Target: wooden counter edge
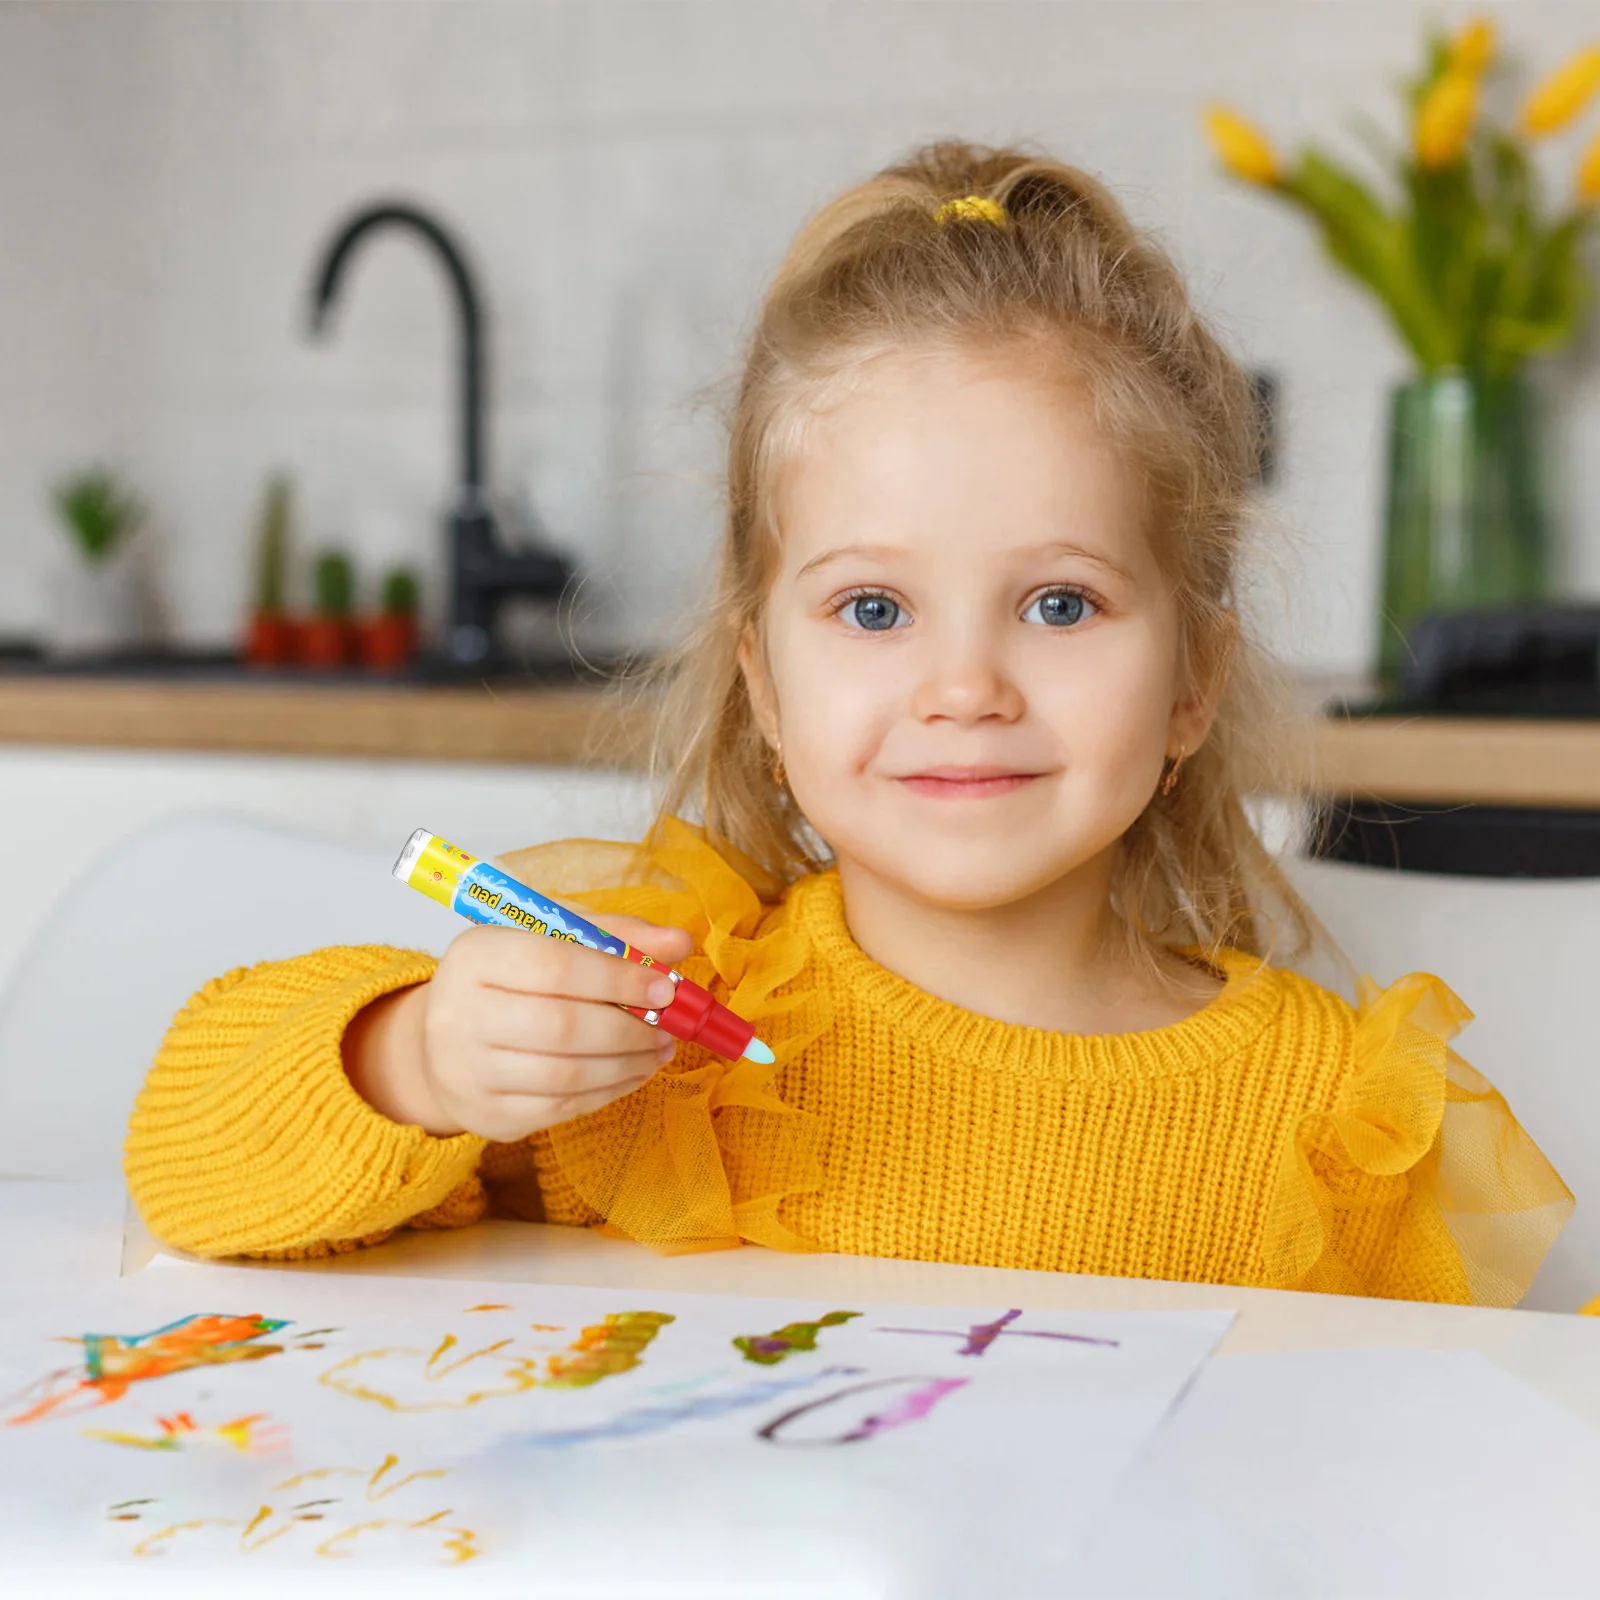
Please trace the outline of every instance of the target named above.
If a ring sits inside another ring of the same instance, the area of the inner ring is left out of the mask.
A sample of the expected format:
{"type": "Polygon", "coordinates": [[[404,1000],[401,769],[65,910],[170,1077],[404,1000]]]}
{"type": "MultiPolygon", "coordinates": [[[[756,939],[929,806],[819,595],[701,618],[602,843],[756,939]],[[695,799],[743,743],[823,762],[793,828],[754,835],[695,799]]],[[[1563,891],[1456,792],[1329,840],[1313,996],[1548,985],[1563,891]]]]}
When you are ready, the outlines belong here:
{"type": "Polygon", "coordinates": [[[1600,810],[1600,721],[1513,720],[1496,718],[1371,716],[1322,718],[1314,723],[1309,764],[1302,781],[1309,792],[1400,801],[1600,810]]]}
{"type": "Polygon", "coordinates": [[[607,716],[618,739],[607,739],[610,763],[627,767],[634,715],[618,705],[607,711],[602,690],[583,686],[530,688],[251,684],[183,684],[65,678],[0,680],[0,744],[105,747],[337,757],[559,764],[583,761],[596,755],[596,714],[607,716]]]}

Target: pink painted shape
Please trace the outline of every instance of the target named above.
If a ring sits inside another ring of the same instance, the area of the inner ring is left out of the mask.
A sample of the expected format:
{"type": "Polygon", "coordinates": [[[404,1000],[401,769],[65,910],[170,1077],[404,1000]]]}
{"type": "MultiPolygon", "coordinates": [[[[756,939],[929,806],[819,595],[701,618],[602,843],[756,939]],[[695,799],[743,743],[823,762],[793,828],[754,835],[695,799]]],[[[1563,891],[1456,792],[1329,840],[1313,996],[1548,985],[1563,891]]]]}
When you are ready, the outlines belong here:
{"type": "Polygon", "coordinates": [[[933,1380],[897,1399],[882,1412],[869,1416],[848,1438],[852,1441],[868,1439],[921,1420],[948,1394],[966,1385],[970,1379],[941,1379],[933,1380]]]}

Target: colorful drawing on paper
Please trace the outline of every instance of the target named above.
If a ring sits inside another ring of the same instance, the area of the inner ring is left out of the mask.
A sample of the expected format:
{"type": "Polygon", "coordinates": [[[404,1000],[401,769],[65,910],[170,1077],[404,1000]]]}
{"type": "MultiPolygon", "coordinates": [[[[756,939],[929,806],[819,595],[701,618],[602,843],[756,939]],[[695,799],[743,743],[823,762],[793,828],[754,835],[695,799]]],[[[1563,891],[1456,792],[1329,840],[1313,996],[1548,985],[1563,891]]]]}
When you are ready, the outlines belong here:
{"type": "Polygon", "coordinates": [[[732,1341],[733,1347],[740,1351],[745,1361],[766,1365],[776,1365],[797,1352],[816,1350],[818,1337],[822,1329],[840,1325],[860,1316],[860,1312],[835,1310],[814,1321],[791,1322],[769,1334],[736,1336],[732,1341]]]}
{"type": "Polygon", "coordinates": [[[1010,1309],[992,1321],[973,1325],[964,1331],[914,1328],[882,1327],[873,1331],[892,1334],[923,1335],[964,1340],[963,1346],[956,1352],[959,1356],[982,1357],[999,1337],[1006,1336],[1019,1336],[1114,1348],[1119,1347],[1121,1341],[1066,1332],[1015,1328],[1009,1325],[1020,1319],[1023,1313],[1020,1309],[1010,1309]]]}
{"type": "MultiPolygon", "coordinates": [[[[415,1483],[431,1480],[441,1480],[448,1476],[448,1469],[438,1468],[423,1469],[400,1475],[397,1470],[401,1464],[398,1455],[390,1454],[385,1457],[378,1467],[365,1477],[364,1498],[373,1502],[385,1499],[415,1483]]],[[[367,1470],[363,1468],[337,1467],[314,1469],[294,1475],[277,1487],[282,1491],[314,1483],[324,1483],[337,1479],[362,1478],[367,1470]]]]}
{"type": "Polygon", "coordinates": [[[548,1517],[560,1509],[560,1561],[632,1564],[638,1551],[604,1545],[623,1487],[657,1485],[659,1526],[696,1547],[772,1522],[772,1546],[818,1558],[870,1548],[919,1583],[926,1575],[1009,1594],[1028,1592],[1005,1563],[1043,1525],[1068,1549],[1212,1346],[1226,1320],[1218,1315],[890,1305],[804,1295],[774,1299],[593,1286],[383,1283],[365,1275],[264,1273],[172,1263],[132,1284],[94,1287],[71,1311],[19,1302],[5,1318],[0,1354],[16,1382],[74,1363],[0,1413],[0,1454],[9,1492],[0,1508],[0,1549],[10,1529],[84,1552],[114,1572],[154,1574],[163,1588],[200,1569],[234,1588],[253,1571],[286,1583],[319,1569],[360,1579],[380,1567],[491,1576],[497,1563],[536,1570],[548,1517]],[[122,1331],[54,1344],[47,1335],[88,1328],[122,1331]],[[275,1315],[222,1316],[250,1304],[275,1315]]]}
{"type": "Polygon", "coordinates": [[[967,1378],[890,1377],[856,1384],[788,1410],[756,1431],[756,1437],[770,1444],[789,1446],[838,1445],[863,1442],[925,1419],[940,1401],[972,1382],[967,1378]],[[875,1400],[859,1416],[859,1397],[891,1390],[886,1406],[875,1400]],[[854,1418],[839,1431],[838,1417],[842,1414],[854,1418]],[[819,1424],[822,1431],[813,1434],[806,1429],[819,1424]]]}
{"type": "Polygon", "coordinates": [[[544,1353],[520,1346],[515,1338],[505,1337],[475,1348],[464,1347],[456,1335],[447,1333],[432,1346],[391,1346],[353,1354],[325,1371],[318,1382],[356,1399],[375,1403],[394,1413],[412,1413],[469,1408],[490,1400],[526,1392],[538,1386],[544,1353]]]}
{"type": "Polygon", "coordinates": [[[550,1358],[545,1386],[563,1388],[585,1387],[632,1369],[640,1364],[643,1354],[662,1328],[676,1320],[671,1314],[632,1311],[608,1314],[602,1323],[584,1328],[568,1353],[550,1358]]]}
{"type": "MultiPolygon", "coordinates": [[[[462,1409],[542,1388],[584,1388],[637,1367],[661,1328],[675,1320],[670,1314],[647,1311],[610,1312],[602,1322],[585,1327],[564,1352],[507,1336],[474,1348],[465,1347],[454,1333],[446,1333],[432,1347],[394,1346],[353,1354],[322,1374],[320,1383],[356,1399],[373,1402],[394,1413],[410,1413],[462,1409]]],[[[560,1331],[537,1323],[539,1331],[560,1331]]]]}
{"type": "Polygon", "coordinates": [[[335,1466],[298,1473],[271,1487],[268,1503],[254,1501],[236,1515],[176,1517],[160,1499],[131,1499],[112,1504],[106,1520],[133,1535],[129,1553],[141,1557],[159,1557],[178,1550],[251,1556],[273,1547],[333,1560],[397,1554],[450,1566],[470,1561],[482,1553],[480,1537],[444,1499],[439,1487],[450,1471],[438,1467],[403,1473],[399,1456],[389,1453],[376,1468],[335,1466]]]}
{"type": "Polygon", "coordinates": [[[864,1368],[844,1366],[829,1366],[818,1369],[754,1380],[739,1385],[687,1397],[675,1403],[629,1407],[591,1425],[522,1433],[502,1441],[496,1450],[563,1450],[592,1443],[635,1438],[665,1432],[689,1423],[759,1406],[833,1378],[862,1376],[864,1368]]]}
{"type": "Polygon", "coordinates": [[[219,1424],[204,1424],[196,1421],[189,1411],[179,1411],[170,1416],[155,1418],[155,1432],[141,1432],[88,1428],[80,1430],[84,1437],[134,1449],[168,1452],[186,1451],[209,1444],[217,1444],[247,1455],[265,1454],[286,1448],[289,1442],[289,1430],[265,1413],[245,1415],[219,1424]]]}
{"type": "Polygon", "coordinates": [[[710,1385],[726,1381],[729,1375],[727,1367],[719,1367],[678,1379],[649,1386],[638,1391],[641,1396],[653,1399],[679,1395],[703,1389],[710,1385]]]}
{"type": "Polygon", "coordinates": [[[51,1372],[10,1403],[21,1408],[6,1418],[8,1426],[28,1425],[53,1415],[73,1415],[120,1400],[136,1384],[200,1368],[222,1367],[237,1362],[256,1361],[281,1353],[285,1344],[261,1342],[287,1325],[285,1321],[258,1315],[193,1314],[140,1335],[87,1334],[73,1341],[84,1349],[81,1364],[51,1372]]]}

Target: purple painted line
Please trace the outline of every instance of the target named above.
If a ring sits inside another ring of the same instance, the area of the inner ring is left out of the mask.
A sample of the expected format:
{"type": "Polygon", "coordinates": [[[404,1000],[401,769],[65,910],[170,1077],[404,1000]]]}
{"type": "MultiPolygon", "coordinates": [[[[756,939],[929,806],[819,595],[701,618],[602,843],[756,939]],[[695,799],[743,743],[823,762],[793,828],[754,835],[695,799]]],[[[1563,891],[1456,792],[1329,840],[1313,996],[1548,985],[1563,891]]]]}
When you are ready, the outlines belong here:
{"type": "Polygon", "coordinates": [[[1010,1309],[992,1322],[973,1326],[969,1331],[965,1345],[958,1353],[965,1356],[981,1357],[1008,1324],[1021,1316],[1021,1309],[1010,1309]]]}
{"type": "Polygon", "coordinates": [[[1056,1339],[1106,1347],[1120,1347],[1120,1340],[1041,1330],[1016,1330],[1006,1330],[1018,1336],[1056,1339]]]}
{"type": "Polygon", "coordinates": [[[1003,1335],[1042,1338],[1113,1348],[1120,1347],[1120,1340],[1045,1330],[1029,1330],[1006,1326],[1022,1315],[1020,1309],[1011,1309],[992,1322],[973,1325],[964,1333],[958,1330],[883,1327],[873,1330],[892,1333],[935,1336],[964,1340],[962,1347],[957,1354],[981,1358],[995,1340],[1003,1335]]]}

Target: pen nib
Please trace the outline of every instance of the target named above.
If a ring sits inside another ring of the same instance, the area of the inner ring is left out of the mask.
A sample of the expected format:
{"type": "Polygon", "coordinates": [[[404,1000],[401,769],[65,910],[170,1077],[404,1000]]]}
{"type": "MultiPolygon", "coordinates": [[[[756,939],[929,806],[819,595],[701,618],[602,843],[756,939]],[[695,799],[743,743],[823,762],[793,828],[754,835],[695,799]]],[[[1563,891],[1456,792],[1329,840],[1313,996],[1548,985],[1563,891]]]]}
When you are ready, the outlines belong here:
{"type": "Polygon", "coordinates": [[[773,1064],[775,1060],[774,1054],[770,1048],[758,1039],[752,1038],[743,1051],[743,1056],[759,1064],[773,1064]]]}

